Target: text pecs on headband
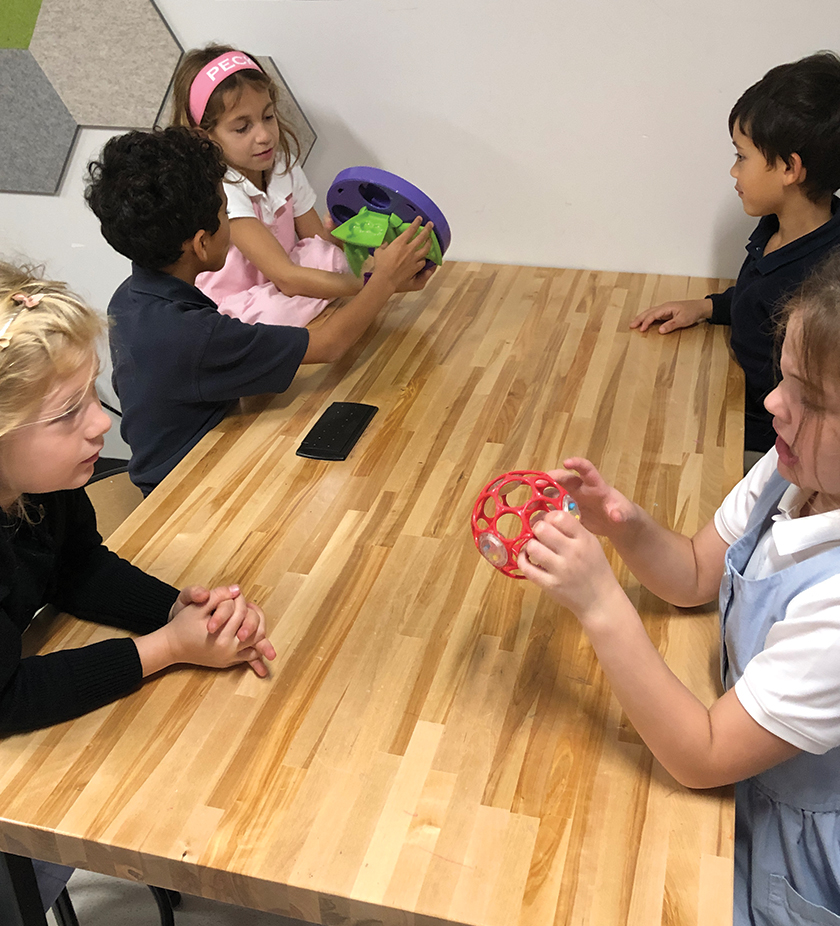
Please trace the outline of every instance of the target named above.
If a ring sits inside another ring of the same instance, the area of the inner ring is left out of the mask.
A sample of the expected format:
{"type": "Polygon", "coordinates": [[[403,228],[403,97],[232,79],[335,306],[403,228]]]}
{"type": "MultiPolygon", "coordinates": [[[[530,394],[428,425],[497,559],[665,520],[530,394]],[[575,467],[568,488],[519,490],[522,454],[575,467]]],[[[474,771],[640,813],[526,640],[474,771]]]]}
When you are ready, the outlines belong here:
{"type": "Polygon", "coordinates": [[[193,81],[190,88],[189,101],[190,112],[196,125],[200,124],[205,112],[210,96],[219,84],[227,77],[238,71],[245,70],[255,70],[262,71],[259,65],[243,52],[233,51],[219,56],[211,61],[200,70],[193,81]]]}

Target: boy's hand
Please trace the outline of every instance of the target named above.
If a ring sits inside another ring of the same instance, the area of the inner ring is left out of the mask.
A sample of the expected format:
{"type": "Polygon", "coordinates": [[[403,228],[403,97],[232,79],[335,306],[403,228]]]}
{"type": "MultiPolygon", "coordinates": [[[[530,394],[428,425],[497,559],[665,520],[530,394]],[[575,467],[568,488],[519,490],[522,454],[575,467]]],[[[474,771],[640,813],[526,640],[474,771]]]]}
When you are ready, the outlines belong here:
{"type": "Polygon", "coordinates": [[[397,292],[401,293],[419,291],[424,288],[433,274],[437,271],[438,267],[433,264],[431,267],[425,268],[398,287],[397,292]]]}
{"type": "Polygon", "coordinates": [[[418,216],[405,231],[390,243],[383,243],[374,253],[374,274],[385,276],[397,292],[415,291],[423,288],[431,275],[430,271],[424,271],[426,257],[431,248],[431,232],[434,224],[429,221],[417,235],[422,219],[418,216]]]}
{"type": "Polygon", "coordinates": [[[693,326],[703,320],[711,318],[713,305],[711,300],[706,298],[698,300],[672,301],[650,308],[636,316],[630,323],[630,328],[638,328],[642,333],[658,321],[663,321],[658,330],[661,335],[672,331],[693,326]]]}
{"type": "Polygon", "coordinates": [[[535,538],[525,544],[518,558],[518,565],[526,578],[544,590],[556,601],[571,610],[585,623],[590,613],[603,612],[607,597],[619,587],[598,540],[569,512],[553,511],[532,526],[535,538]]]}
{"type": "Polygon", "coordinates": [[[633,518],[636,506],[614,488],[608,485],[591,462],[583,458],[570,458],[562,462],[566,469],[549,471],[548,475],[569,492],[577,505],[582,525],[594,534],[609,536],[618,526],[628,522],[633,518]]]}

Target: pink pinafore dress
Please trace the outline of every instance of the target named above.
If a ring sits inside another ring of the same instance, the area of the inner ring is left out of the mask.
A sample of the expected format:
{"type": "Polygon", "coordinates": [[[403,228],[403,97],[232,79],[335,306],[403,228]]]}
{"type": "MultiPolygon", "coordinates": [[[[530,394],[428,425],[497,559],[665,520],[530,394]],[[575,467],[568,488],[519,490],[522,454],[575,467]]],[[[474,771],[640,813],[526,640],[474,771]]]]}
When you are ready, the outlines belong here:
{"type": "MultiPolygon", "coordinates": [[[[217,304],[220,312],[250,324],[257,323],[303,327],[320,313],[331,300],[300,295],[287,297],[251,263],[243,255],[235,246],[231,245],[224,267],[220,271],[200,273],[195,285],[217,304]]],[[[258,202],[253,203],[255,217],[267,226],[294,263],[299,266],[336,272],[350,272],[343,250],[319,237],[296,240],[293,204],[291,194],[284,204],[276,211],[270,224],[264,223],[258,202]]]]}

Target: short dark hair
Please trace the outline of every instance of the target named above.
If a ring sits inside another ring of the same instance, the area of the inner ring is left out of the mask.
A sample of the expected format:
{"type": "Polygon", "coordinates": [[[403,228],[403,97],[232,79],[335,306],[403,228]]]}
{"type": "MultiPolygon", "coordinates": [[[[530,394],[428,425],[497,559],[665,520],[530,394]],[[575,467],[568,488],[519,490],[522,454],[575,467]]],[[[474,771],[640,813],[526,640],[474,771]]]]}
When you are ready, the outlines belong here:
{"type": "Polygon", "coordinates": [[[790,166],[792,154],[798,154],[807,172],[801,188],[811,201],[818,201],[840,188],[840,68],[840,57],[831,51],[822,51],[794,62],[776,66],[739,98],[729,115],[729,129],[731,135],[736,123],[772,165],[779,158],[790,166]]]}
{"type": "Polygon", "coordinates": [[[111,246],[141,267],[158,270],[173,264],[183,255],[183,244],[202,229],[213,235],[220,227],[219,213],[222,203],[220,187],[225,171],[220,150],[215,143],[185,128],[172,127],[151,132],[134,131],[109,139],[98,160],[89,163],[85,199],[100,221],[102,234],[111,246]]]}

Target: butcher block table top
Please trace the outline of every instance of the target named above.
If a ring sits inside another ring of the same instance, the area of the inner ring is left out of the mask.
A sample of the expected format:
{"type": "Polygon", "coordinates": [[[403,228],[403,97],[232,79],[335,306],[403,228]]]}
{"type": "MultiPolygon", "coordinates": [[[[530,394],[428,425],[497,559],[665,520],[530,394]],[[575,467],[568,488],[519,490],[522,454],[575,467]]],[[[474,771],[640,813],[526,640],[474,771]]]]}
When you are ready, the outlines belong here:
{"type": "MultiPolygon", "coordinates": [[[[286,394],[249,399],[209,435],[111,537],[111,548],[173,585],[236,583],[264,609],[278,655],[267,681],[242,668],[219,672],[185,667],[167,671],[121,702],[56,727],[0,741],[0,849],[325,924],[540,926],[551,924],[731,924],[733,791],[693,792],[679,785],[654,761],[616,703],[576,619],[527,582],[506,578],[478,555],[470,531],[470,511],[484,483],[510,469],[551,469],[570,454],[588,456],[611,483],[667,524],[690,533],[706,522],[742,472],[743,384],[727,346],[728,329],[705,325],[667,336],[629,331],[628,321],[643,308],[669,299],[701,297],[725,280],[448,262],[424,291],[395,298],[359,345],[337,365],[304,367],[286,394]],[[345,462],[318,462],[294,454],[304,434],[333,400],[371,403],[380,409],[345,462]]],[[[718,628],[715,607],[679,611],[641,589],[608,546],[611,561],[668,665],[707,703],[718,694],[718,628]]],[[[85,645],[115,633],[63,615],[28,632],[30,651],[85,645]]]]}

